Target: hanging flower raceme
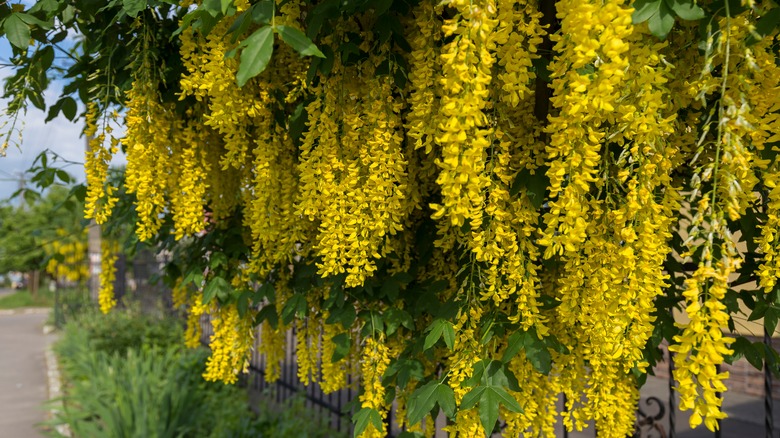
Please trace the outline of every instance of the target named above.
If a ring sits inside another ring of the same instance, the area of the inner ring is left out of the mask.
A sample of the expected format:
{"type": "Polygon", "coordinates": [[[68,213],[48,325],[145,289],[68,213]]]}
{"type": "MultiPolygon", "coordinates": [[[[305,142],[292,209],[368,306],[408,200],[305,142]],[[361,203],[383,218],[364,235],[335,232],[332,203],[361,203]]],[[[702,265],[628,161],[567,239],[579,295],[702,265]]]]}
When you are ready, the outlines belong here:
{"type": "Polygon", "coordinates": [[[209,311],[214,332],[210,338],[209,345],[211,352],[206,364],[206,369],[203,376],[207,381],[221,381],[225,383],[236,383],[239,374],[247,371],[249,364],[249,355],[254,341],[253,314],[249,313],[243,317],[239,315],[235,306],[229,306],[219,307],[215,304],[211,304],[209,311]]]}
{"type": "Polygon", "coordinates": [[[391,79],[386,76],[375,76],[377,58],[370,58],[357,67],[346,67],[336,64],[327,82],[312,90],[318,97],[306,108],[309,115],[309,129],[304,136],[299,165],[301,184],[298,206],[298,212],[319,223],[314,249],[322,260],[318,265],[320,275],[327,276],[346,273],[346,286],[358,287],[377,270],[376,261],[387,254],[387,241],[401,229],[404,220],[413,206],[408,202],[406,164],[403,156],[400,111],[402,107],[391,95],[391,79]]]}
{"type": "Polygon", "coordinates": [[[109,313],[117,303],[114,293],[114,283],[116,280],[116,264],[118,257],[119,246],[117,242],[104,237],[101,241],[101,269],[99,279],[98,301],[101,312],[105,314],[109,313]]]}
{"type": "Polygon", "coordinates": [[[206,178],[211,165],[206,161],[206,155],[201,145],[207,140],[197,123],[191,121],[184,126],[178,125],[174,130],[179,133],[173,138],[171,160],[172,169],[168,185],[170,189],[170,207],[173,218],[175,238],[180,239],[185,236],[197,234],[205,229],[206,223],[204,212],[204,203],[209,186],[206,178]]]}
{"type": "Polygon", "coordinates": [[[110,160],[118,150],[119,139],[111,135],[112,131],[111,123],[116,120],[116,113],[105,114],[101,117],[98,103],[90,102],[87,109],[85,134],[88,142],[88,148],[86,153],[84,166],[87,183],[87,193],[85,199],[85,218],[94,219],[99,224],[106,223],[117,201],[116,188],[108,183],[108,169],[110,160]]]}
{"type": "MultiPolygon", "coordinates": [[[[780,68],[776,64],[776,33],[752,44],[762,30],[754,26],[776,3],[757,3],[739,17],[701,5],[712,28],[692,20],[677,20],[666,40],[656,38],[658,22],[640,23],[642,3],[629,0],[560,0],[550,3],[521,0],[425,0],[414,2],[241,2],[215,12],[213,4],[191,5],[176,44],[182,66],[158,62],[153,28],[140,14],[134,29],[144,38],[132,67],[132,87],[126,94],[127,190],[135,197],[139,239],[194,251],[175,258],[170,274],[205,272],[206,280],[190,291],[181,277],[173,290],[176,307],[188,306],[186,345],[199,346],[207,318],[214,328],[205,378],[233,383],[245,369],[256,336],[268,383],[281,379],[285,360],[295,354],[298,380],[331,393],[350,387],[351,377],[360,377],[359,419],[370,418],[361,436],[383,436],[390,431],[384,422],[394,404],[405,429],[433,434],[433,419],[426,414],[438,403],[450,417],[445,431],[460,437],[480,436],[505,423],[505,434],[553,435],[558,420],[570,431],[595,426],[602,437],[624,437],[634,430],[638,377],[651,368],[661,333],[674,353],[681,407],[694,411],[690,422],[717,428],[725,377],[717,368],[729,353],[729,276],[750,276],[742,266],[745,251],[758,262],[756,276],[763,290],[775,291],[780,273],[780,161],[776,158],[780,113],[780,68]],[[673,271],[678,256],[697,265],[693,275],[673,271]],[[735,239],[736,222],[756,225],[735,239]],[[701,29],[710,33],[701,46],[694,44],[701,29]],[[244,82],[247,68],[263,70],[244,82]],[[560,393],[567,397],[563,411],[556,407],[560,393]],[[671,308],[683,300],[685,316],[671,308]]],[[[95,143],[87,157],[87,212],[99,222],[107,219],[115,192],[104,186],[114,143],[94,104],[87,106],[88,134],[95,143]]],[[[114,305],[107,293],[100,306],[114,305]]]]}
{"type": "MultiPolygon", "coordinates": [[[[361,407],[373,409],[380,411],[380,415],[384,415],[386,412],[384,396],[385,389],[381,382],[382,377],[390,362],[390,356],[388,348],[384,343],[382,339],[376,339],[370,337],[365,340],[365,344],[362,349],[361,369],[362,383],[362,392],[360,396],[361,407]]],[[[387,432],[383,421],[381,430],[376,429],[373,424],[369,424],[365,431],[359,436],[362,438],[380,438],[386,436],[387,432]]]]}
{"type": "Polygon", "coordinates": [[[485,173],[486,154],[491,143],[492,129],[489,125],[486,113],[490,107],[489,94],[492,77],[491,70],[496,59],[490,50],[495,44],[494,28],[497,24],[495,3],[491,0],[473,1],[455,0],[446,4],[457,12],[453,18],[445,20],[442,26],[444,37],[452,41],[443,46],[441,54],[442,74],[440,81],[442,96],[439,108],[437,143],[441,149],[441,158],[437,161],[440,171],[437,181],[441,188],[442,204],[431,204],[434,211],[433,219],[443,220],[455,228],[469,223],[472,229],[478,229],[482,223],[483,190],[490,183],[485,173]]]}
{"type": "Polygon", "coordinates": [[[165,196],[168,178],[170,153],[169,145],[171,130],[174,125],[170,112],[166,110],[160,102],[156,86],[139,77],[128,94],[126,122],[127,129],[123,142],[127,149],[126,187],[129,193],[134,193],[137,199],[136,208],[138,219],[136,231],[140,240],[148,240],[159,231],[162,224],[162,213],[166,205],[165,196]]]}
{"type": "Polygon", "coordinates": [[[73,233],[63,228],[58,228],[56,231],[57,238],[44,246],[44,251],[49,259],[46,265],[45,271],[53,276],[56,281],[61,282],[80,282],[89,278],[89,269],[87,255],[88,246],[87,241],[87,229],[73,233]]]}

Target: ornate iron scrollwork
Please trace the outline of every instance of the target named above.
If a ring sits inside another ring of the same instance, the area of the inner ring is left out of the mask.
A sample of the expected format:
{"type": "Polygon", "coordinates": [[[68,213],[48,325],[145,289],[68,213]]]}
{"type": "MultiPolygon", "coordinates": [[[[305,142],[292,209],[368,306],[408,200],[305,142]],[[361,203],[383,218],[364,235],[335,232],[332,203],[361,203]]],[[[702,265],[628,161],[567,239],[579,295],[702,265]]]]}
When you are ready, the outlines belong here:
{"type": "Polygon", "coordinates": [[[657,405],[657,413],[650,415],[641,408],[641,402],[637,412],[637,418],[634,435],[635,438],[652,438],[666,438],[666,432],[661,420],[665,417],[666,409],[661,400],[656,397],[650,397],[644,400],[644,405],[648,406],[657,405]]]}

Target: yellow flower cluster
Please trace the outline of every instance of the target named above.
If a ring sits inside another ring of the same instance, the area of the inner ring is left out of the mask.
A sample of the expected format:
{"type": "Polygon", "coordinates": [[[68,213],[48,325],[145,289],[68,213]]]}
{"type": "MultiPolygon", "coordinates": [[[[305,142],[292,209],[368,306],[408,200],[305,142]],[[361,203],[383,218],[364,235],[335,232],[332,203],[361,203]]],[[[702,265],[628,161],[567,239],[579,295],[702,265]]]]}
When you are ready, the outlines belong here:
{"type": "Polygon", "coordinates": [[[680,408],[686,410],[694,410],[690,419],[690,427],[696,427],[704,421],[705,426],[712,431],[718,429],[718,420],[727,417],[720,409],[722,397],[717,394],[726,391],[723,381],[728,378],[729,372],[718,372],[717,366],[723,362],[725,356],[734,352],[727,347],[732,340],[724,336],[721,330],[727,325],[729,316],[722,301],[727,290],[728,276],[738,268],[726,259],[713,266],[700,266],[690,279],[686,279],[686,290],[684,294],[688,304],[685,310],[690,320],[687,324],[678,324],[683,332],[674,339],[678,344],[669,346],[669,351],[676,353],[674,357],[675,366],[674,376],[678,384],[677,389],[680,395],[680,408]]]}
{"type": "MultiPolygon", "coordinates": [[[[381,412],[385,412],[385,389],[381,382],[382,377],[390,363],[389,349],[384,343],[382,339],[377,339],[370,337],[366,340],[362,350],[361,367],[362,391],[360,396],[360,400],[362,408],[368,408],[375,409],[381,412]]],[[[373,424],[369,424],[365,431],[359,436],[362,438],[379,438],[387,436],[387,432],[383,423],[381,430],[377,430],[373,424]]]]}
{"type": "MultiPolygon", "coordinates": [[[[765,224],[763,225],[760,243],[760,248],[764,255],[762,263],[759,268],[758,273],[760,284],[766,292],[770,292],[776,286],[778,278],[780,278],[780,183],[780,169],[765,173],[766,186],[770,189],[769,196],[768,207],[769,213],[765,224]]],[[[775,163],[774,166],[776,170],[780,163],[775,163]]]]}
{"type": "Polygon", "coordinates": [[[359,286],[376,271],[376,260],[388,254],[386,242],[401,229],[402,220],[410,211],[406,193],[407,187],[406,162],[403,155],[400,116],[401,104],[392,97],[389,77],[373,77],[378,57],[361,65],[367,70],[364,74],[357,67],[345,67],[336,62],[329,78],[320,86],[312,90],[316,97],[307,107],[309,128],[303,140],[299,164],[300,186],[298,213],[319,224],[314,248],[322,259],[318,266],[320,274],[324,276],[346,273],[346,286],[359,286]]]}
{"type": "Polygon", "coordinates": [[[440,80],[442,94],[439,110],[438,134],[435,141],[441,147],[441,157],[436,163],[441,170],[436,181],[441,188],[442,204],[433,204],[434,219],[445,219],[454,227],[460,227],[468,222],[474,230],[482,225],[483,190],[489,183],[484,173],[486,157],[492,133],[486,114],[489,109],[490,86],[495,55],[490,51],[495,45],[494,29],[497,25],[495,2],[491,0],[475,1],[453,0],[447,5],[457,11],[455,17],[445,20],[442,26],[443,36],[451,41],[442,48],[441,56],[442,72],[440,80]]]}
{"type": "Polygon", "coordinates": [[[117,302],[114,293],[114,283],[116,279],[116,264],[118,257],[119,246],[117,242],[105,237],[101,239],[101,269],[99,277],[99,284],[98,299],[99,307],[102,313],[107,314],[116,306],[117,302]]]}
{"type": "MultiPolygon", "coordinates": [[[[777,64],[775,55],[772,51],[773,44],[778,44],[780,36],[776,35],[774,39],[767,39],[752,47],[750,51],[746,51],[746,62],[752,61],[755,65],[751,66],[749,84],[747,96],[755,121],[750,136],[757,149],[772,149],[768,152],[779,153],[780,149],[775,143],[780,142],[780,93],[767,93],[762,90],[780,90],[780,68],[777,64]]],[[[769,193],[766,202],[767,218],[761,229],[761,237],[757,240],[764,258],[758,270],[760,286],[769,293],[776,285],[780,274],[780,190],[777,185],[780,179],[780,161],[776,156],[774,162],[767,163],[762,173],[762,179],[769,193]]]]}
{"type": "Polygon", "coordinates": [[[82,232],[71,236],[66,229],[58,228],[56,231],[57,238],[44,246],[44,250],[49,260],[46,265],[45,271],[53,276],[57,281],[80,282],[89,278],[89,269],[87,261],[87,253],[88,247],[86,239],[87,229],[82,232]]]}
{"type": "Polygon", "coordinates": [[[134,86],[128,93],[128,107],[125,122],[127,129],[123,142],[127,149],[126,187],[129,193],[134,193],[137,199],[136,208],[138,218],[136,231],[140,240],[148,240],[158,232],[162,224],[163,209],[166,205],[165,197],[168,174],[170,169],[168,143],[173,127],[169,112],[165,110],[159,100],[156,83],[151,83],[142,77],[134,82],[134,86]]]}
{"type": "Polygon", "coordinates": [[[201,320],[201,316],[208,313],[208,306],[202,303],[202,296],[198,294],[192,294],[189,299],[184,343],[187,348],[196,348],[201,345],[201,339],[202,333],[201,320]]]}
{"type": "MultiPolygon", "coordinates": [[[[633,25],[631,0],[563,0],[555,1],[560,28],[542,25],[547,19],[532,0],[422,0],[386,36],[384,18],[368,11],[333,18],[314,42],[329,55],[311,66],[275,34],[272,59],[265,71],[240,88],[234,80],[241,61],[228,56],[234,45],[225,19],[206,36],[187,28],[180,36],[183,67],[178,106],[163,99],[162,84],[152,57],[140,58],[126,103],[127,188],[137,197],[138,235],[143,240],[154,239],[165,221],[172,220],[175,239],[220,230],[225,218],[240,220],[249,257],[230,261],[240,271],[233,287],[273,282],[275,292],[240,317],[231,297],[204,307],[201,293],[177,289],[176,304],[189,300],[187,346],[199,345],[201,315],[209,311],[214,325],[207,379],[235,382],[253,343],[253,313],[262,305],[282,316],[290,299],[300,299],[299,269],[316,264],[315,287],[306,291],[307,317],[273,327],[267,319],[260,327],[258,351],[266,356],[266,381],[278,380],[289,329],[297,329],[298,379],[332,393],[347,386],[347,375],[358,367],[363,380],[362,406],[387,414],[382,378],[393,356],[435,321],[428,314],[396,328],[396,334],[356,340],[368,314],[389,317],[394,312],[414,313],[404,287],[420,287],[422,296],[458,306],[455,346],[446,352],[439,342],[421,362],[427,376],[440,374],[461,402],[477,361],[500,359],[511,335],[498,328],[536,333],[540,342],[558,341],[568,352],[552,352],[553,369],[545,376],[521,352],[505,366],[524,384],[511,394],[525,411],[498,410],[510,434],[550,434],[560,417],[568,429],[581,429],[594,421],[600,435],[621,437],[631,432],[638,395],[634,372],[648,372],[644,353],[654,328],[658,296],[674,290],[665,271],[677,229],[688,233],[687,251],[699,267],[685,283],[686,322],[678,321],[680,334],[672,344],[682,408],[693,409],[692,424],[718,425],[724,374],[714,371],[729,352],[724,294],[742,261],[730,223],[756,211],[762,234],[756,240],[763,257],[757,273],[762,288],[773,290],[780,272],[780,163],[770,149],[780,138],[780,92],[780,72],[773,49],[777,35],[748,48],[744,42],[753,20],[747,14],[713,23],[721,35],[703,54],[691,43],[698,31],[694,26],[678,25],[664,44],[651,35],[647,24],[633,25]],[[336,314],[327,291],[332,285],[359,316],[352,326],[325,323],[336,314]],[[333,363],[337,335],[352,338],[350,355],[333,363]],[[558,412],[553,399],[561,391],[569,398],[565,412],[558,412]],[[761,183],[769,190],[764,200],[755,188],[761,183]]],[[[102,186],[114,144],[97,134],[97,105],[88,107],[88,132],[97,142],[87,160],[89,214],[104,221],[114,192],[102,186]]],[[[276,1],[275,24],[296,27],[313,12],[306,1],[276,1]]],[[[447,429],[457,437],[482,434],[479,409],[461,409],[447,429]]],[[[401,389],[400,415],[405,411],[414,382],[401,389]]],[[[369,425],[363,436],[380,436],[386,432],[369,425]]]]}
{"type": "Polygon", "coordinates": [[[606,136],[601,124],[609,120],[616,107],[629,62],[626,53],[629,49],[627,39],[632,33],[631,16],[632,10],[624,5],[623,0],[613,0],[602,2],[583,2],[575,0],[567,0],[556,3],[561,17],[561,33],[551,36],[556,42],[555,48],[558,54],[550,67],[554,93],[551,104],[560,111],[558,115],[549,117],[550,143],[547,148],[549,161],[550,195],[550,211],[543,216],[546,228],[539,243],[546,247],[544,255],[546,259],[555,254],[567,254],[579,252],[587,234],[591,203],[586,201],[593,184],[598,182],[597,175],[601,158],[600,152],[606,136]]]}
{"type": "Polygon", "coordinates": [[[346,358],[343,358],[337,361],[331,361],[336,350],[336,345],[333,338],[339,334],[340,324],[328,324],[324,323],[329,317],[329,312],[324,312],[321,319],[322,325],[321,367],[321,380],[320,385],[324,393],[328,394],[347,387],[346,358]]]}
{"type": "Polygon", "coordinates": [[[207,191],[209,187],[207,176],[210,168],[205,151],[197,146],[208,140],[194,123],[190,122],[178,130],[178,134],[173,138],[171,161],[172,170],[170,176],[170,207],[175,229],[175,238],[180,239],[185,236],[197,234],[205,229],[204,205],[207,191]]]}
{"type": "Polygon", "coordinates": [[[410,111],[407,116],[406,135],[414,144],[414,148],[423,148],[426,153],[431,153],[436,133],[435,117],[438,101],[436,91],[436,85],[440,63],[435,47],[440,37],[438,31],[441,24],[435,11],[433,2],[423,1],[414,9],[414,26],[417,28],[410,41],[411,48],[410,61],[411,66],[409,76],[411,90],[409,100],[410,111]]]}
{"type": "Polygon", "coordinates": [[[280,378],[281,372],[281,362],[285,359],[284,351],[286,340],[286,332],[279,328],[274,329],[267,321],[264,321],[259,329],[260,335],[260,344],[258,348],[258,352],[265,355],[265,380],[270,383],[276,382],[280,378]]]}
{"type": "Polygon", "coordinates": [[[253,345],[255,333],[252,322],[254,316],[253,312],[249,312],[244,317],[240,317],[235,306],[218,307],[214,303],[210,307],[211,322],[214,330],[209,343],[211,353],[206,364],[206,369],[203,376],[207,381],[221,381],[227,383],[236,383],[239,374],[248,370],[250,350],[253,345]]]}
{"type": "Polygon", "coordinates": [[[87,105],[86,126],[84,133],[88,140],[88,150],[86,151],[84,168],[87,182],[87,193],[85,199],[85,218],[94,219],[99,224],[105,223],[117,201],[116,190],[111,184],[107,184],[109,163],[118,150],[119,139],[111,135],[112,129],[110,122],[116,120],[116,114],[105,115],[101,122],[98,106],[95,102],[91,102],[87,105]],[[98,123],[102,124],[98,133],[98,123]]]}
{"type": "Polygon", "coordinates": [[[320,353],[320,334],[318,321],[313,318],[307,321],[301,320],[297,320],[296,327],[296,357],[298,366],[297,373],[299,379],[304,385],[308,385],[312,382],[317,380],[317,364],[320,353]]]}

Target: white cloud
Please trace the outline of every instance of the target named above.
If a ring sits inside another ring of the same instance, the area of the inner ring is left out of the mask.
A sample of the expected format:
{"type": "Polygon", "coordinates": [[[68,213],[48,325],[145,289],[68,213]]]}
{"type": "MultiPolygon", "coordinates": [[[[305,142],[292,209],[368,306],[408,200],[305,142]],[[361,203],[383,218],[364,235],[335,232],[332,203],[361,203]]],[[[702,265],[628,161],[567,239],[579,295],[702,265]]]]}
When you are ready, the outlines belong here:
{"type": "MultiPolygon", "coordinates": [[[[83,167],[85,144],[85,139],[81,134],[83,127],[83,120],[71,122],[61,115],[45,124],[46,114],[30,104],[27,113],[19,116],[23,125],[21,149],[13,145],[9,146],[4,157],[0,157],[0,199],[5,199],[18,189],[19,183],[12,178],[30,168],[38,155],[48,149],[68,161],[79,163],[75,165],[68,165],[63,162],[58,166],[68,166],[64,168],[81,183],[85,179],[83,167]]],[[[62,89],[62,83],[54,80],[45,94],[45,100],[48,106],[55,103],[59,97],[62,89]]],[[[124,156],[118,156],[112,161],[112,165],[120,165],[125,163],[124,156]]],[[[0,70],[0,81],[12,73],[7,70],[0,70]]],[[[124,129],[115,126],[115,134],[121,134],[124,129]]],[[[6,105],[8,101],[0,100],[0,105],[6,105]]],[[[79,112],[84,109],[80,104],[79,112]]]]}

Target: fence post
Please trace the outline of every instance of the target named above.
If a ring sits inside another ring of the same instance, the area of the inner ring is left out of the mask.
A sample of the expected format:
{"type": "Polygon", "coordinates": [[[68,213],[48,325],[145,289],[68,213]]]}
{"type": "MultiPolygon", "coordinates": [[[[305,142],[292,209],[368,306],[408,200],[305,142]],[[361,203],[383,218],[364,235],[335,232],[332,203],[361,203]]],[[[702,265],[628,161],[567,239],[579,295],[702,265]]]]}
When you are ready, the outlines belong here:
{"type": "Polygon", "coordinates": [[[669,413],[669,438],[674,438],[676,434],[676,422],[675,413],[676,409],[675,405],[674,382],[673,374],[674,368],[673,357],[673,353],[669,351],[667,345],[668,363],[668,373],[669,405],[670,406],[669,413]]]}
{"type": "MultiPolygon", "coordinates": [[[[772,438],[774,430],[773,411],[773,395],[772,374],[767,360],[765,358],[764,365],[764,386],[765,392],[764,396],[765,418],[765,438],[772,438]]],[[[764,344],[771,349],[772,347],[772,338],[765,325],[764,327],[764,344]]]]}

